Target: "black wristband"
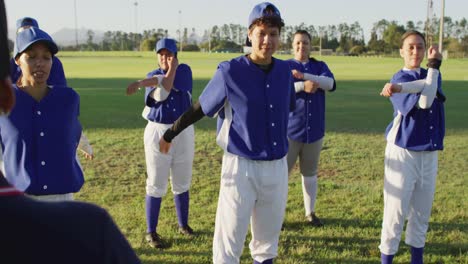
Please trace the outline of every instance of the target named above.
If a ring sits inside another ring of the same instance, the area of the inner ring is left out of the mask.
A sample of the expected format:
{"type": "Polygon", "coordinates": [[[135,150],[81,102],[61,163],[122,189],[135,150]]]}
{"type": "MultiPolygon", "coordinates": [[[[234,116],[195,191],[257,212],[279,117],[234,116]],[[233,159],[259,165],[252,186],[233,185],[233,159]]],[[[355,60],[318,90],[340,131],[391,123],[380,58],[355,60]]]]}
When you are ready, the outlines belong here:
{"type": "Polygon", "coordinates": [[[178,135],[175,132],[170,129],[166,130],[163,136],[164,140],[169,143],[171,143],[171,141],[178,135]]]}
{"type": "Polygon", "coordinates": [[[442,63],[442,61],[438,59],[432,58],[433,59],[429,59],[427,65],[428,68],[431,68],[439,70],[440,67],[442,63]]]}

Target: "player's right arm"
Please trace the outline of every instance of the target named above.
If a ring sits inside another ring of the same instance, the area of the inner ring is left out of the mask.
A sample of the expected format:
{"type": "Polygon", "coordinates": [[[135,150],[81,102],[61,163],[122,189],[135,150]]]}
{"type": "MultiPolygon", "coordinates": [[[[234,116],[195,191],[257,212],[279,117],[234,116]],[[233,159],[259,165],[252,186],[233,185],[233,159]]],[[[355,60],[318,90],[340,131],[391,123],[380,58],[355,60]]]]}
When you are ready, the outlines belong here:
{"type": "Polygon", "coordinates": [[[425,109],[430,107],[436,95],[438,84],[439,74],[439,70],[441,63],[442,56],[438,50],[436,46],[431,46],[428,50],[428,71],[426,79],[416,80],[411,82],[397,83],[386,83],[380,94],[381,96],[388,97],[392,96],[395,93],[421,93],[418,103],[419,107],[425,109]]]}
{"type": "Polygon", "coordinates": [[[307,93],[315,93],[319,87],[320,85],[319,83],[312,80],[306,80],[305,77],[306,74],[294,69],[293,71],[292,69],[292,74],[294,78],[304,80],[302,81],[296,81],[294,84],[295,89],[296,93],[303,91],[307,93]]]}
{"type": "Polygon", "coordinates": [[[162,82],[163,78],[163,76],[161,75],[157,75],[141,80],[135,81],[131,83],[127,86],[126,94],[129,95],[131,95],[137,92],[141,87],[145,87],[156,86],[162,82]]]}
{"type": "Polygon", "coordinates": [[[165,153],[169,151],[171,141],[175,137],[184,130],[184,129],[193,124],[205,116],[214,117],[224,106],[226,98],[225,80],[224,79],[223,71],[228,71],[223,68],[229,67],[229,63],[221,63],[218,67],[218,69],[213,77],[207,85],[200,96],[198,101],[194,104],[174,122],[173,126],[167,130],[159,142],[160,152],[165,153]]]}
{"type": "Polygon", "coordinates": [[[167,130],[161,138],[159,144],[160,148],[160,152],[164,153],[168,153],[171,145],[172,140],[186,128],[191,125],[195,123],[199,120],[205,116],[199,101],[198,101],[193,105],[183,114],[176,120],[171,128],[167,130]]]}

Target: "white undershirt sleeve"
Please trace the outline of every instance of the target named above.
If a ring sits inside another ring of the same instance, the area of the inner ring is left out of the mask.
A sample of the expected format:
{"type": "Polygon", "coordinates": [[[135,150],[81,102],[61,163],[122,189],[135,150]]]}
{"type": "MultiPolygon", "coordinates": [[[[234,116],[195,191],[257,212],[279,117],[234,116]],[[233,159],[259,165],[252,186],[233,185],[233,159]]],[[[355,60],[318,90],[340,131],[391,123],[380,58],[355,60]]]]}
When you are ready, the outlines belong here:
{"type": "Polygon", "coordinates": [[[427,109],[430,108],[436,95],[437,90],[438,82],[439,71],[437,69],[429,68],[426,79],[423,79],[410,82],[403,83],[399,83],[403,89],[399,93],[421,93],[421,95],[418,102],[418,106],[423,109],[427,109]]]}
{"type": "Polygon", "coordinates": [[[302,81],[298,81],[300,82],[295,82],[294,84],[295,88],[295,92],[297,93],[303,91],[304,91],[304,82],[302,81]]]}
{"type": "Polygon", "coordinates": [[[399,83],[400,84],[402,88],[400,92],[401,93],[419,93],[424,89],[426,81],[425,79],[420,79],[422,80],[411,81],[413,82],[399,83]]]}
{"type": "Polygon", "coordinates": [[[83,132],[81,135],[78,147],[79,150],[90,155],[93,155],[93,150],[91,144],[90,144],[88,139],[83,132]]]}
{"type": "Polygon", "coordinates": [[[154,100],[158,101],[162,101],[166,100],[170,92],[166,91],[162,84],[162,81],[164,77],[164,75],[155,75],[156,78],[157,76],[158,82],[158,86],[157,84],[156,88],[149,96],[153,98],[154,100]]]}
{"type": "Polygon", "coordinates": [[[421,95],[418,102],[419,107],[423,109],[427,109],[431,107],[434,100],[435,99],[438,86],[438,82],[439,72],[437,69],[429,68],[427,74],[425,86],[421,93],[421,95]]]}
{"type": "Polygon", "coordinates": [[[320,88],[323,90],[332,90],[333,88],[334,82],[333,78],[328,77],[324,76],[319,76],[307,73],[304,73],[304,78],[305,80],[309,80],[320,83],[319,84],[319,88],[320,88]]]}

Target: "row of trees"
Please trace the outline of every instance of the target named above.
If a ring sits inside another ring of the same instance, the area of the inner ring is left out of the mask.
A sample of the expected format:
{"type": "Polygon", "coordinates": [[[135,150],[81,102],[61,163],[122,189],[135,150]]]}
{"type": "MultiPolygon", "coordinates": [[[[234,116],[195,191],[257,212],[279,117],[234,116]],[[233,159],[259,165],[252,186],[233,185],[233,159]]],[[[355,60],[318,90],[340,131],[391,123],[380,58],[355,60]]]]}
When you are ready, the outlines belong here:
{"type": "MultiPolygon", "coordinates": [[[[365,44],[364,31],[358,21],[351,24],[345,23],[317,27],[303,23],[299,25],[285,27],[281,34],[281,50],[288,52],[291,48],[291,43],[294,32],[299,29],[307,30],[312,35],[312,45],[315,50],[323,49],[341,54],[357,55],[365,53],[370,54],[392,54],[398,50],[401,35],[406,31],[414,29],[427,33],[428,42],[437,44],[439,35],[439,18],[434,18],[428,22],[416,21],[409,21],[402,25],[395,21],[390,21],[383,19],[373,24],[370,34],[370,39],[365,44]]],[[[201,36],[194,29],[184,28],[183,32],[176,32],[180,50],[191,51],[234,52],[242,51],[247,35],[247,27],[236,24],[226,24],[219,26],[215,25],[210,30],[205,30],[201,36]]],[[[96,50],[141,50],[146,51],[153,50],[156,42],[160,39],[169,35],[167,29],[157,28],[159,29],[145,30],[142,34],[128,33],[117,31],[109,31],[104,34],[102,41],[95,43],[95,33],[90,30],[87,34],[87,42],[77,46],[63,47],[67,49],[96,50]]],[[[468,24],[465,18],[455,21],[448,17],[444,17],[444,49],[452,53],[457,53],[463,56],[468,55],[468,24]]]]}

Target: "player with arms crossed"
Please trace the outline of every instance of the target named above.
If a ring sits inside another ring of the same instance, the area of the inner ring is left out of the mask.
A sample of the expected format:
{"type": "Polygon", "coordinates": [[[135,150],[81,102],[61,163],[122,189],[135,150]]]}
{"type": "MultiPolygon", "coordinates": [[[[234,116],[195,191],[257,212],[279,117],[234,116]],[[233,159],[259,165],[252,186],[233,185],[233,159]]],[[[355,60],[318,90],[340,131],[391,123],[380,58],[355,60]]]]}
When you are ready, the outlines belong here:
{"type": "Polygon", "coordinates": [[[288,115],[295,105],[295,101],[292,75],[287,62],[271,57],[279,46],[281,28],[284,24],[279,11],[273,4],[265,2],[255,6],[250,14],[248,36],[252,44],[252,53],[220,63],[214,76],[206,86],[197,103],[188,111],[182,115],[164,135],[160,142],[161,152],[167,151],[173,138],[185,128],[206,115],[212,117],[218,116],[217,142],[224,150],[220,188],[213,243],[213,263],[239,263],[250,221],[252,236],[249,246],[254,263],[272,263],[277,254],[279,237],[284,216],[287,198],[288,179],[286,155],[288,150],[287,131],[288,115]]]}
{"type": "Polygon", "coordinates": [[[192,105],[191,95],[193,82],[191,68],[186,64],[178,64],[176,42],[172,39],[165,38],[158,41],[155,48],[160,68],[148,73],[146,79],[131,83],[127,88],[127,95],[133,94],[141,87],[146,87],[145,100],[145,109],[142,115],[148,122],[144,134],[144,141],[147,172],[146,193],[146,207],[147,229],[146,239],[151,247],[162,248],[167,246],[157,232],[157,227],[162,199],[166,195],[169,176],[171,179],[171,183],[179,226],[179,232],[186,235],[193,235],[193,229],[188,225],[189,205],[189,189],[191,184],[194,153],[194,129],[192,125],[174,140],[174,145],[169,153],[161,153],[159,149],[159,141],[165,131],[170,128],[176,119],[192,105]]]}
{"type": "Polygon", "coordinates": [[[385,153],[384,208],[380,248],[382,263],[391,263],[398,249],[402,231],[407,220],[405,243],[411,247],[411,264],[423,264],[423,252],[435,190],[438,162],[438,151],[443,149],[443,141],[445,133],[444,105],[445,99],[441,85],[441,76],[439,70],[442,57],[436,47],[432,46],[428,49],[428,70],[420,67],[426,51],[425,37],[419,31],[408,31],[401,38],[400,54],[404,61],[404,68],[396,73],[388,84],[384,85],[381,96],[390,97],[394,110],[394,119],[387,128],[386,133],[387,144],[385,153]]]}
{"type": "Polygon", "coordinates": [[[323,143],[323,139],[325,132],[325,91],[333,92],[336,88],[336,84],[332,73],[325,62],[314,59],[309,57],[310,51],[311,36],[306,30],[299,30],[294,34],[293,43],[294,58],[288,61],[295,79],[296,101],[296,108],[294,112],[290,113],[290,118],[288,128],[289,147],[288,156],[288,170],[291,171],[299,155],[300,170],[302,177],[302,187],[306,219],[311,225],[320,227],[324,223],[315,215],[315,206],[318,186],[317,182],[318,176],[318,168],[320,153],[323,143]]]}

